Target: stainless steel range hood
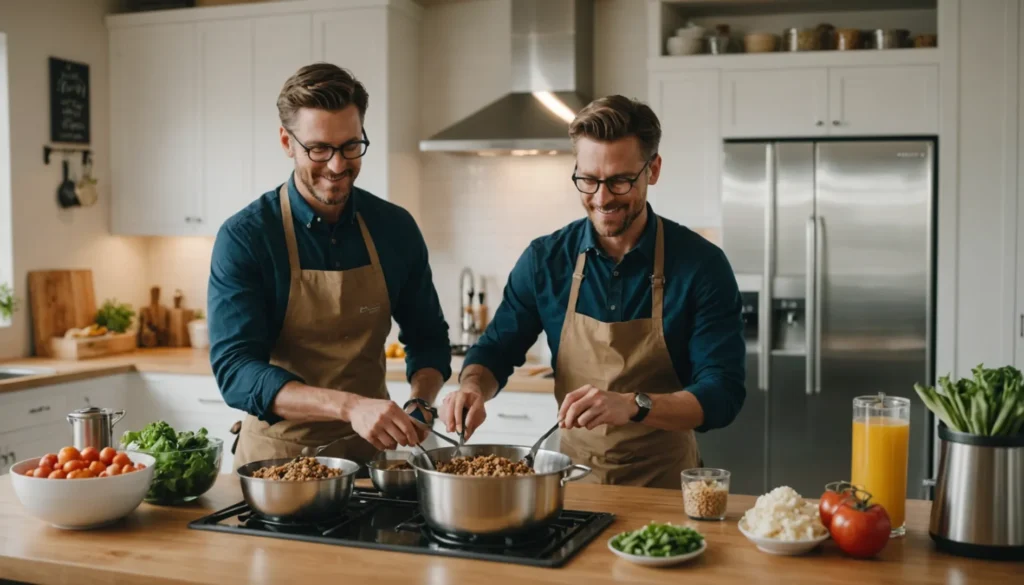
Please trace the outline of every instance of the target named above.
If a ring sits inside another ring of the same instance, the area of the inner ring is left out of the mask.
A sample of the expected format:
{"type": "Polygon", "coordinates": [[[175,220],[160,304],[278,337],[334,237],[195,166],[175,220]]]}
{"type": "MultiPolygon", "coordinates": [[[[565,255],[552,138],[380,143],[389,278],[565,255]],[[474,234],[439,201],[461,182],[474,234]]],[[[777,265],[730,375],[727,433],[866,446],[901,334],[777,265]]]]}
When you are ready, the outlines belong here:
{"type": "Polygon", "coordinates": [[[568,136],[568,125],[578,111],[591,101],[593,82],[593,0],[511,0],[512,80],[510,93],[420,143],[420,150],[488,154],[534,154],[572,152],[568,136]]]}

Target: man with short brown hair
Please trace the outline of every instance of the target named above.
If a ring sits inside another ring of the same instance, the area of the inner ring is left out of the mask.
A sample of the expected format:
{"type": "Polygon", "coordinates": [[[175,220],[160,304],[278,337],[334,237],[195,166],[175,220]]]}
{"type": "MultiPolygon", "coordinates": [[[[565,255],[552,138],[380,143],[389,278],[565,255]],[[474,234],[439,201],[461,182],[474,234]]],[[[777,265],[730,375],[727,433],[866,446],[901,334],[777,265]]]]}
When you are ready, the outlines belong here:
{"type": "Polygon", "coordinates": [[[663,163],[657,151],[661,136],[660,123],[650,107],[619,95],[596,100],[579,112],[569,129],[577,159],[572,177],[588,217],[532,242],[511,272],[501,303],[483,337],[468,353],[460,378],[460,390],[445,397],[440,415],[450,432],[462,426],[455,414],[467,409],[466,436],[486,420],[485,402],[494,397],[543,329],[551,349],[561,429],[561,451],[594,470],[584,481],[679,489],[681,471],[701,464],[694,432],[724,427],[732,422],[744,403],[745,353],[740,295],[733,271],[721,250],[684,226],[656,215],[647,198],[647,187],[656,183],[663,163]]]}
{"type": "Polygon", "coordinates": [[[448,331],[432,281],[425,242],[409,212],[354,186],[370,142],[363,124],[368,103],[367,90],[346,69],[320,62],[300,69],[284,85],[278,99],[280,144],[285,155],[294,159],[294,172],[285,184],[268,192],[226,221],[218,232],[212,258],[208,298],[211,364],[226,404],[247,412],[237,443],[236,464],[315,453],[318,446],[330,445],[321,455],[349,458],[363,464],[380,450],[420,443],[427,431],[413,423],[410,412],[429,422],[426,409],[451,373],[448,331]],[[413,400],[404,409],[390,400],[385,383],[385,345],[393,318],[400,324],[413,400]]]}

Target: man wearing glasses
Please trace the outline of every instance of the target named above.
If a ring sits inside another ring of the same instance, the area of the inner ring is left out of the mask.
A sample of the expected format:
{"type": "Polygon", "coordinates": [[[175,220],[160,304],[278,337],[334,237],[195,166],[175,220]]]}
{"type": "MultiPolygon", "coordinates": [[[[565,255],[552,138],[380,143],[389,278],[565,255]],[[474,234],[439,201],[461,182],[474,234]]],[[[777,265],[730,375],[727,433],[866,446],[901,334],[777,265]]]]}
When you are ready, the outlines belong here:
{"type": "MultiPolygon", "coordinates": [[[[486,420],[484,403],[497,393],[543,329],[550,343],[561,426],[561,451],[594,470],[584,481],[680,489],[680,471],[701,465],[694,432],[724,427],[733,421],[745,400],[745,349],[740,296],[733,271],[721,250],[685,227],[656,215],[646,196],[659,177],[662,161],[657,151],[662,132],[657,117],[648,106],[618,95],[596,100],[582,110],[568,128],[577,158],[572,178],[588,217],[532,242],[511,272],[501,303],[483,337],[468,353],[460,377],[461,389],[445,398],[440,415],[450,433],[462,426],[455,414],[467,407],[466,436],[486,420]]],[[[685,192],[662,195],[685,198],[685,192]]]]}
{"type": "Polygon", "coordinates": [[[431,404],[444,381],[451,375],[448,330],[433,283],[425,243],[410,213],[354,186],[370,142],[363,124],[368,101],[367,91],[348,71],[323,63],[303,67],[286,82],[277,100],[281,124],[280,141],[284,153],[294,160],[294,170],[285,185],[266,193],[228,220],[219,230],[213,251],[208,298],[211,364],[226,403],[247,413],[235,444],[236,467],[257,460],[316,454],[316,446],[329,445],[321,454],[365,462],[379,451],[421,442],[426,428],[414,425],[410,413],[425,421],[428,415],[418,404],[431,404]],[[413,399],[402,408],[390,400],[385,383],[385,344],[394,318],[402,330],[399,338],[406,346],[406,367],[413,399]]]}

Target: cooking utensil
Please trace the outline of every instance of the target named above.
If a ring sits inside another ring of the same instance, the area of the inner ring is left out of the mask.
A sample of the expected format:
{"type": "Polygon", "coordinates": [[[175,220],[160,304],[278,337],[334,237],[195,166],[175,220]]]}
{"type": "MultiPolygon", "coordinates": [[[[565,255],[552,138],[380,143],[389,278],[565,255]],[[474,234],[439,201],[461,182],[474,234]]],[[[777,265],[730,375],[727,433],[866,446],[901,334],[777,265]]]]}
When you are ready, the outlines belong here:
{"type": "Polygon", "coordinates": [[[59,205],[63,208],[73,207],[80,204],[76,191],[76,186],[74,181],[69,178],[69,164],[66,159],[62,161],[63,175],[63,179],[57,190],[57,197],[59,205]]]}
{"type": "Polygon", "coordinates": [[[532,468],[534,467],[535,459],[537,453],[542,443],[553,433],[558,430],[562,421],[560,420],[541,436],[534,444],[527,455],[521,460],[532,468]]]}
{"type": "MultiPolygon", "coordinates": [[[[544,526],[557,517],[563,507],[565,484],[580,479],[591,473],[590,467],[574,464],[568,456],[556,451],[538,449],[535,459],[535,473],[531,475],[495,477],[463,476],[439,472],[427,466],[427,460],[448,461],[454,457],[455,447],[444,447],[414,456],[410,463],[418,470],[416,474],[421,513],[430,529],[455,536],[488,535],[512,535],[533,530],[544,526]]],[[[503,445],[469,445],[462,448],[463,454],[469,456],[494,455],[518,462],[531,451],[527,447],[503,445]]]]}
{"type": "Polygon", "coordinates": [[[85,207],[92,206],[98,198],[98,194],[96,188],[97,180],[91,176],[92,168],[92,162],[91,158],[87,158],[83,168],[83,173],[81,178],[76,182],[75,189],[75,195],[80,204],[85,207]]]}
{"type": "Polygon", "coordinates": [[[367,464],[371,480],[374,486],[386,496],[395,497],[414,497],[417,491],[416,470],[410,465],[405,469],[392,469],[388,466],[397,462],[408,462],[412,455],[408,452],[396,451],[383,451],[367,464]]]}
{"type": "Polygon", "coordinates": [[[262,517],[277,522],[299,522],[329,519],[340,515],[344,510],[353,490],[355,476],[361,465],[347,459],[328,457],[315,457],[318,462],[328,467],[344,470],[340,476],[322,479],[291,481],[256,478],[252,477],[253,472],[263,467],[282,465],[294,459],[284,458],[254,461],[240,467],[235,472],[239,478],[244,499],[253,511],[262,517]]]}
{"type": "Polygon", "coordinates": [[[953,554],[977,558],[1006,559],[1024,557],[1024,435],[1008,436],[982,436],[954,431],[941,422],[937,433],[940,439],[940,460],[936,479],[935,496],[931,509],[929,533],[939,549],[953,554]]]}
{"type": "Polygon", "coordinates": [[[458,432],[459,440],[456,447],[455,453],[453,457],[461,456],[462,450],[465,443],[466,419],[468,412],[468,408],[464,408],[462,413],[461,420],[461,430],[458,432]]]}
{"type": "Polygon", "coordinates": [[[301,456],[310,456],[317,457],[325,450],[342,442],[353,439],[359,436],[356,432],[350,434],[320,446],[315,447],[307,446],[301,450],[301,456]]]}
{"type": "Polygon", "coordinates": [[[98,451],[108,446],[113,447],[113,426],[126,415],[124,410],[114,411],[110,409],[94,407],[89,407],[76,410],[68,414],[66,418],[72,427],[73,446],[80,451],[87,447],[93,447],[98,451]]]}

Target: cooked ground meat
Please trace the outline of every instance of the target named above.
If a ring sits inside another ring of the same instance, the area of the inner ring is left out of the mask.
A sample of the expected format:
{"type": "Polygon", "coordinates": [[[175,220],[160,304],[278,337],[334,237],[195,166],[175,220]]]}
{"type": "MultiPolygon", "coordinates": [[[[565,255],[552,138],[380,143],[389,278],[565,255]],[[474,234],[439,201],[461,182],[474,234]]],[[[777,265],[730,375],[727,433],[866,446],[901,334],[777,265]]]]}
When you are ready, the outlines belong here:
{"type": "Polygon", "coordinates": [[[384,461],[382,462],[374,462],[373,465],[379,469],[391,471],[406,470],[411,470],[413,469],[408,461],[384,461]]]}
{"type": "Polygon", "coordinates": [[[342,476],[343,469],[330,468],[320,463],[313,457],[298,457],[282,465],[265,467],[258,469],[253,473],[252,477],[257,478],[290,481],[297,481],[328,478],[342,476]]]}
{"type": "Polygon", "coordinates": [[[457,457],[449,461],[438,464],[437,470],[444,473],[471,476],[517,476],[534,474],[534,470],[522,461],[513,462],[509,459],[491,454],[472,457],[457,457]]]}

